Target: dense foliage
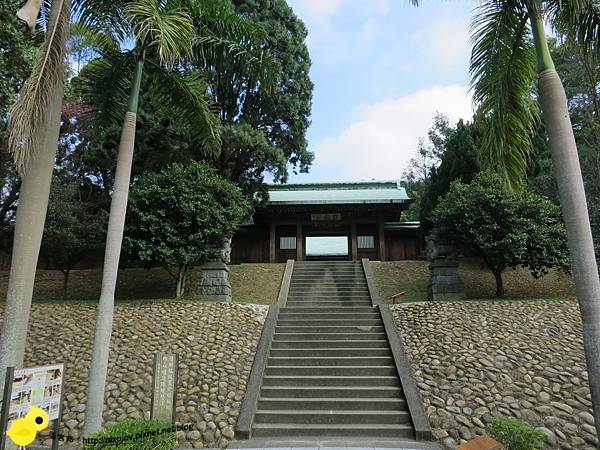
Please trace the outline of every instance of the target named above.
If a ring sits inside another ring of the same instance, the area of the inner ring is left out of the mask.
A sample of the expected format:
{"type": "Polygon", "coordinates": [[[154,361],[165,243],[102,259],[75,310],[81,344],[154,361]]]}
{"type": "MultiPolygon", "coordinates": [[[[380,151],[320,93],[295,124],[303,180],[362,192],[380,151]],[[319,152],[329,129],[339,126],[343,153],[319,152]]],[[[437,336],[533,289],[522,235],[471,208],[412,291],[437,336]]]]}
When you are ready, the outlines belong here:
{"type": "Polygon", "coordinates": [[[490,423],[486,427],[486,432],[498,441],[508,450],[534,450],[539,448],[545,442],[546,438],[543,432],[534,428],[519,420],[508,417],[494,417],[490,423]]]}
{"type": "Polygon", "coordinates": [[[229,61],[220,61],[210,67],[212,92],[220,111],[221,118],[225,124],[221,153],[214,163],[222,175],[242,186],[246,194],[265,188],[262,184],[265,175],[270,174],[276,181],[286,181],[289,170],[307,172],[314,155],[307,150],[306,131],[309,125],[313,84],[309,78],[310,60],[305,42],[308,33],[301,20],[297,18],[285,0],[232,0],[237,13],[259,24],[267,33],[267,49],[282,70],[271,88],[258,83],[250,74],[236,74],[235,66],[229,61]]]}
{"type": "Polygon", "coordinates": [[[108,426],[97,432],[87,436],[82,445],[83,450],[145,450],[168,449],[175,448],[176,444],[176,436],[174,431],[172,431],[173,424],[168,422],[155,420],[133,420],[129,419],[110,426],[108,426]]]}
{"type": "Polygon", "coordinates": [[[18,92],[31,71],[36,50],[41,42],[41,36],[28,34],[25,25],[18,20],[14,12],[23,4],[20,0],[3,0],[0,4],[0,63],[0,181],[2,185],[0,192],[0,251],[10,252],[11,242],[12,226],[17,205],[20,182],[6,148],[6,126],[8,110],[14,101],[18,92]]]}
{"type": "Polygon", "coordinates": [[[528,190],[518,194],[512,194],[503,189],[501,179],[496,175],[482,173],[476,176],[470,184],[454,180],[448,193],[440,199],[432,217],[435,231],[453,244],[467,255],[481,258],[495,276],[497,285],[496,297],[503,297],[502,273],[506,268],[527,267],[535,278],[542,277],[551,267],[566,268],[569,263],[565,229],[560,219],[560,209],[547,198],[528,190]]]}
{"type": "Polygon", "coordinates": [[[439,166],[433,168],[429,177],[425,183],[420,198],[420,210],[419,219],[421,223],[421,233],[425,236],[432,230],[432,224],[431,215],[437,205],[438,199],[449,191],[452,181],[459,180],[468,184],[479,171],[479,166],[477,160],[477,153],[479,148],[480,134],[479,125],[472,123],[466,123],[460,120],[455,127],[447,129],[440,154],[440,161],[439,166]]]}
{"type": "Polygon", "coordinates": [[[42,256],[48,264],[60,270],[64,276],[63,293],[66,298],[68,280],[70,272],[77,263],[90,256],[96,256],[99,250],[103,247],[106,233],[107,215],[103,209],[99,209],[92,203],[84,200],[78,180],[59,174],[53,177],[42,244],[42,256]]]}
{"type": "Polygon", "coordinates": [[[239,223],[248,217],[250,205],[236,185],[217,175],[216,170],[202,163],[193,162],[186,164],[174,164],[159,172],[144,176],[131,190],[125,242],[126,247],[141,261],[163,265],[167,269],[176,269],[174,276],[177,280],[177,297],[182,296],[188,265],[193,262],[203,262],[216,257],[223,247],[223,240],[232,236],[239,223]]]}

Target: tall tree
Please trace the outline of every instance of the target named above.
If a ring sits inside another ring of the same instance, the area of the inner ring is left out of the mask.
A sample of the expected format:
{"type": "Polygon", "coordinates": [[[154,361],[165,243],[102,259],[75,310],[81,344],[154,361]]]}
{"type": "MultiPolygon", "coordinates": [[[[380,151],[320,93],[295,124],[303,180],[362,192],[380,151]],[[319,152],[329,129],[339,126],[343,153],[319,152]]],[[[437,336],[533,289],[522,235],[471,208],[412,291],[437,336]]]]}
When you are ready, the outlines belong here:
{"type": "Polygon", "coordinates": [[[12,244],[12,235],[16,209],[18,202],[18,193],[20,186],[20,180],[6,147],[8,111],[10,107],[14,102],[19,91],[30,74],[35,58],[36,51],[43,41],[43,33],[36,33],[32,36],[24,32],[24,26],[22,21],[18,19],[15,13],[23,1],[18,0],[7,0],[0,4],[0,49],[0,182],[1,186],[0,191],[0,251],[8,253],[12,244]]]}
{"type": "MultiPolygon", "coordinates": [[[[0,374],[4,374],[7,366],[21,366],[23,362],[27,330],[36,269],[46,214],[51,179],[57,148],[64,83],[66,43],[71,0],[53,0],[44,42],[31,74],[20,92],[18,100],[13,107],[8,126],[9,131],[8,146],[13,154],[16,166],[20,173],[22,181],[19,198],[19,204],[16,215],[12,257],[0,345],[0,374]]],[[[33,11],[28,18],[30,24],[35,22],[37,11],[33,11]]]]}
{"type": "Polygon", "coordinates": [[[449,192],[440,199],[432,215],[435,232],[453,244],[467,255],[481,258],[494,275],[496,282],[496,297],[500,298],[504,296],[502,273],[508,267],[516,268],[520,266],[528,268],[534,277],[538,278],[546,274],[549,268],[565,269],[568,265],[568,253],[565,230],[559,216],[559,207],[546,198],[527,190],[519,194],[507,192],[498,188],[503,185],[498,176],[491,174],[479,173],[469,185],[458,180],[452,182],[449,192]]]}
{"type": "Polygon", "coordinates": [[[67,290],[70,273],[74,266],[85,258],[101,249],[105,239],[106,219],[106,211],[98,208],[92,202],[86,201],[80,181],[64,172],[59,172],[54,175],[51,187],[49,205],[42,243],[42,256],[52,262],[53,266],[61,271],[63,275],[63,297],[67,299],[67,290]]]}
{"type": "MultiPolygon", "coordinates": [[[[118,117],[121,112],[119,101],[128,90],[129,94],[119,147],[110,209],[100,301],[98,308],[91,367],[87,393],[86,416],[83,434],[87,435],[98,430],[101,426],[114,306],[114,294],[121,250],[134,148],[138,106],[144,73],[150,78],[153,92],[181,120],[188,123],[200,150],[205,154],[219,151],[219,120],[205,95],[207,87],[199,70],[182,70],[188,57],[198,51],[208,54],[218,47],[241,65],[255,55],[237,42],[254,42],[240,18],[220,15],[223,10],[214,4],[223,2],[203,0],[130,0],[112,1],[83,2],[79,11],[82,25],[105,32],[97,34],[107,45],[102,45],[102,57],[91,62],[86,73],[87,97],[96,108],[99,117],[118,117]],[[111,43],[129,37],[134,43],[134,50],[122,52],[111,43]],[[204,22],[213,20],[216,28],[200,26],[194,21],[199,15],[204,22]],[[115,39],[106,37],[109,30],[115,39]],[[215,33],[215,28],[227,35],[215,33]]],[[[264,56],[264,52],[257,50],[258,55],[264,56]]]]}
{"type": "MultiPolygon", "coordinates": [[[[105,5],[105,13],[111,17],[108,23],[113,25],[113,33],[118,37],[129,35],[134,41],[134,50],[122,54],[106,47],[104,58],[95,61],[95,71],[90,74],[106,81],[107,74],[112,72],[112,83],[123,91],[130,90],[118,151],[116,171],[110,209],[100,298],[98,306],[91,367],[89,371],[85,422],[83,433],[87,435],[96,431],[101,427],[114,307],[114,299],[127,205],[135,138],[138,103],[144,68],[147,61],[157,61],[157,73],[169,74],[174,81],[179,75],[176,71],[159,70],[175,63],[184,55],[189,52],[194,30],[189,12],[180,6],[178,1],[135,0],[127,2],[112,3],[112,7],[105,5]],[[129,82],[123,77],[124,73],[133,73],[129,82]]],[[[186,85],[188,95],[178,101],[192,103],[202,131],[214,140],[217,135],[217,125],[204,98],[201,84],[194,89],[186,85]]],[[[82,4],[82,20],[98,26],[98,19],[106,21],[104,14],[99,14],[94,4],[82,4]]],[[[106,110],[101,112],[113,113],[117,110],[111,102],[119,103],[119,97],[105,99],[106,110]]]]}
{"type": "Polygon", "coordinates": [[[175,280],[177,286],[176,293],[177,299],[184,294],[185,284],[189,264],[195,262],[205,262],[218,256],[222,252],[223,239],[231,237],[240,223],[249,216],[250,204],[242,193],[239,187],[217,175],[215,169],[203,163],[191,162],[185,165],[174,164],[157,173],[147,174],[132,189],[125,243],[131,252],[142,261],[161,264],[175,280]]]}
{"type": "Polygon", "coordinates": [[[600,436],[600,283],[576,142],[570,118],[566,95],[549,50],[544,24],[549,23],[575,37],[592,52],[600,49],[600,7],[596,0],[486,0],[477,8],[473,22],[471,68],[474,90],[474,99],[486,123],[483,145],[486,163],[502,174],[508,186],[517,189],[522,186],[533,142],[534,130],[539,117],[537,100],[529,94],[537,73],[538,85],[537,94],[549,140],[555,176],[567,232],[574,277],[584,330],[584,343],[597,431],[600,436]]]}
{"type": "Polygon", "coordinates": [[[481,137],[481,127],[476,120],[472,123],[466,123],[460,120],[455,127],[449,130],[443,143],[439,166],[434,168],[424,186],[419,199],[419,219],[421,223],[420,232],[426,236],[433,228],[431,216],[437,205],[438,199],[449,191],[451,183],[456,180],[469,183],[479,171],[479,165],[477,161],[481,137]]]}
{"type": "Polygon", "coordinates": [[[223,176],[237,183],[248,195],[261,190],[266,173],[277,181],[286,181],[290,169],[294,172],[307,172],[314,156],[307,148],[306,131],[309,125],[313,84],[309,78],[310,60],[305,42],[307,31],[302,21],[297,18],[285,0],[233,0],[234,12],[258,24],[266,31],[267,41],[264,47],[271,55],[281,70],[274,82],[266,85],[251,73],[241,73],[234,60],[223,58],[216,53],[197,63],[209,72],[211,92],[224,125],[221,151],[212,162],[223,176]]]}

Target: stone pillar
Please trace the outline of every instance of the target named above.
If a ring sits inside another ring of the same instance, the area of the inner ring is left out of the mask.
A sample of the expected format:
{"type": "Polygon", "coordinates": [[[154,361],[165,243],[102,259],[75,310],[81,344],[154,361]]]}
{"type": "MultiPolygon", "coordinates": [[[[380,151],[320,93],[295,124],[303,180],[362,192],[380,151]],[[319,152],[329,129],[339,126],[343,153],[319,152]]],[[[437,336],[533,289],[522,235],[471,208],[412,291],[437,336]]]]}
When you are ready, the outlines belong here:
{"type": "Polygon", "coordinates": [[[443,258],[435,258],[430,264],[431,279],[428,288],[428,300],[460,300],[465,299],[465,295],[463,285],[458,272],[458,268],[459,264],[455,260],[443,258]]]}
{"type": "Polygon", "coordinates": [[[269,262],[272,263],[276,262],[276,229],[275,224],[271,223],[269,228],[270,232],[269,237],[269,262]]]}
{"type": "Polygon", "coordinates": [[[351,225],[351,259],[354,260],[358,260],[358,256],[357,235],[357,224],[353,221],[351,225]]]}
{"type": "Polygon", "coordinates": [[[232,294],[231,287],[228,276],[229,272],[229,268],[226,263],[218,261],[213,262],[208,262],[200,267],[201,272],[200,291],[200,295],[202,299],[211,300],[217,302],[230,302],[232,298],[232,294]]]}
{"type": "Polygon", "coordinates": [[[304,239],[303,235],[302,224],[298,222],[297,226],[296,237],[296,251],[297,249],[296,261],[303,261],[304,257],[304,239]]]}
{"type": "Polygon", "coordinates": [[[385,235],[385,234],[383,221],[378,224],[378,230],[379,252],[379,260],[381,261],[385,261],[386,259],[385,235]]]}

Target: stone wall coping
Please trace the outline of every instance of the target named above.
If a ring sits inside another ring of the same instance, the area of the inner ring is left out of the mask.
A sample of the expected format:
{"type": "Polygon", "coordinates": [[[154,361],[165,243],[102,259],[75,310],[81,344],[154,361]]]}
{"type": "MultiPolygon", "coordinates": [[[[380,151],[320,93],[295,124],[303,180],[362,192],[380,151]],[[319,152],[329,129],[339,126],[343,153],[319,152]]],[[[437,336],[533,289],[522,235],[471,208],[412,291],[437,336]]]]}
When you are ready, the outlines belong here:
{"type": "Polygon", "coordinates": [[[287,260],[285,269],[278,297],[277,303],[280,307],[284,307],[286,305],[294,266],[294,260],[287,260]]]}
{"type": "Polygon", "coordinates": [[[368,258],[362,258],[361,261],[371,299],[372,305],[375,306],[380,303],[380,298],[378,290],[375,285],[373,272],[368,258]]]}
{"type": "Polygon", "coordinates": [[[409,409],[415,431],[415,439],[419,441],[430,441],[432,438],[432,430],[423,404],[422,399],[417,387],[402,339],[395,324],[389,305],[385,304],[378,305],[392,352],[395,364],[403,389],[407,405],[409,409]]]}

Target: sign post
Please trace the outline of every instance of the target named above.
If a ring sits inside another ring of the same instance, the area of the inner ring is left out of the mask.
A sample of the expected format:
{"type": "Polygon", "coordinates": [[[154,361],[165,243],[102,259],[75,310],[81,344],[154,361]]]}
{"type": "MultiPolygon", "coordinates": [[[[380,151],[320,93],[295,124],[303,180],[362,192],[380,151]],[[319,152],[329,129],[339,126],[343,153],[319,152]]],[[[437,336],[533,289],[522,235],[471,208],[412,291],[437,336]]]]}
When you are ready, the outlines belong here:
{"type": "Polygon", "coordinates": [[[151,419],[163,420],[175,423],[175,411],[177,387],[178,369],[178,355],[171,353],[156,353],[154,359],[154,368],[151,403],[151,419]]]}
{"type": "Polygon", "coordinates": [[[0,450],[4,450],[7,438],[6,433],[8,426],[8,419],[10,407],[12,386],[14,370],[14,367],[10,366],[12,367],[7,367],[5,379],[4,391],[3,393],[2,404],[0,420],[0,450]]]}
{"type": "MultiPolygon", "coordinates": [[[[64,364],[56,364],[47,366],[19,369],[12,367],[7,368],[2,407],[2,414],[0,418],[0,450],[6,449],[7,438],[5,434],[11,423],[27,413],[30,405],[34,405],[44,410],[48,415],[48,421],[54,421],[54,432],[58,431],[62,410],[62,400],[64,368],[64,364]]],[[[56,450],[58,442],[53,440],[52,449],[56,450]]]]}

